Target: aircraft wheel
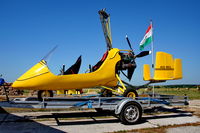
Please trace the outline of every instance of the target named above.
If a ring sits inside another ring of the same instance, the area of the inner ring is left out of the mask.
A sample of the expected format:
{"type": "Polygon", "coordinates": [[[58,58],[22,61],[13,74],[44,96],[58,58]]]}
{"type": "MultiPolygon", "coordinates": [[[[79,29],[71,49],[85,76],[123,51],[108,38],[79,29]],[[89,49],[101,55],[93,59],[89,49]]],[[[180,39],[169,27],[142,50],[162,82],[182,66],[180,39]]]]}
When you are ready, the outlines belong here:
{"type": "Polygon", "coordinates": [[[119,113],[119,118],[123,124],[132,124],[136,123],[141,120],[142,113],[142,109],[141,105],[137,104],[139,103],[134,102],[130,102],[126,104],[125,104],[120,114],[119,113]]]}
{"type": "Polygon", "coordinates": [[[53,97],[53,91],[49,90],[39,90],[38,93],[38,100],[41,101],[42,101],[44,97],[53,97]]]}
{"type": "Polygon", "coordinates": [[[136,99],[137,96],[138,98],[138,94],[136,90],[131,88],[127,88],[123,94],[124,97],[130,97],[134,99],[136,99]]]}

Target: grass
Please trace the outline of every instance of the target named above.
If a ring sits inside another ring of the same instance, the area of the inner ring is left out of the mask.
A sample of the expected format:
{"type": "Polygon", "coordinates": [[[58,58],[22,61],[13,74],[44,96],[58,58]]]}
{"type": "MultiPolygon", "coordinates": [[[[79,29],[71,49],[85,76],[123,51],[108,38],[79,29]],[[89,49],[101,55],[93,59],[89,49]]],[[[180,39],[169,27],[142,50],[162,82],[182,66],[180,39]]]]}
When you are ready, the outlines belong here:
{"type": "MultiPolygon", "coordinates": [[[[196,99],[200,99],[200,91],[198,90],[196,89],[198,88],[155,88],[155,93],[163,94],[172,95],[183,96],[187,95],[189,98],[189,99],[193,100],[196,99]]],[[[142,89],[138,92],[141,93],[145,92],[144,89],[142,89]]],[[[148,92],[150,91],[145,91],[148,92]]]]}

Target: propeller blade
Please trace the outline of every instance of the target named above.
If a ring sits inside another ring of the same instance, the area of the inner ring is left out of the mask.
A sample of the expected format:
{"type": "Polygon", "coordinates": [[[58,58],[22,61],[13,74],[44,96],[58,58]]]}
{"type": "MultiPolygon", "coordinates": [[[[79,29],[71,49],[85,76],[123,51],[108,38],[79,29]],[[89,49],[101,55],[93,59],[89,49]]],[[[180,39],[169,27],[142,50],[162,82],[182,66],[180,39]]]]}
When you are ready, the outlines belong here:
{"type": "Polygon", "coordinates": [[[133,64],[128,68],[127,73],[127,77],[129,80],[130,81],[135,70],[135,69],[137,66],[134,60],[130,63],[133,64]]]}
{"type": "Polygon", "coordinates": [[[129,46],[132,51],[133,51],[131,44],[127,35],[126,34],[126,39],[129,46]]]}
{"type": "Polygon", "coordinates": [[[143,57],[148,55],[151,54],[151,51],[144,51],[140,52],[137,56],[136,54],[136,58],[143,57]]]}
{"type": "Polygon", "coordinates": [[[134,74],[135,67],[130,67],[129,69],[128,67],[127,76],[127,77],[129,80],[129,82],[132,78],[133,72],[134,74]]]}

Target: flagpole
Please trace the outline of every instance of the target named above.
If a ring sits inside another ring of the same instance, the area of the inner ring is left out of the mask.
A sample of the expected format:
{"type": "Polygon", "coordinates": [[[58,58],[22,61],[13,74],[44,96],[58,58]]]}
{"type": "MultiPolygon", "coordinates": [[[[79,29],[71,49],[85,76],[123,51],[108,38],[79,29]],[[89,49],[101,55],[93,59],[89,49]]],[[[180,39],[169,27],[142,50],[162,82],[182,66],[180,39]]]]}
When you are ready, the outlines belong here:
{"type": "MultiPolygon", "coordinates": [[[[150,22],[152,29],[152,40],[151,44],[152,58],[152,69],[154,69],[154,44],[153,31],[153,24],[151,19],[150,22]]],[[[155,96],[155,92],[154,83],[153,86],[153,99],[155,96]]]]}
{"type": "Polygon", "coordinates": [[[153,24],[151,19],[150,22],[150,23],[152,27],[152,40],[151,44],[152,58],[152,68],[154,68],[154,46],[153,41],[154,43],[153,32],[153,24]]]}

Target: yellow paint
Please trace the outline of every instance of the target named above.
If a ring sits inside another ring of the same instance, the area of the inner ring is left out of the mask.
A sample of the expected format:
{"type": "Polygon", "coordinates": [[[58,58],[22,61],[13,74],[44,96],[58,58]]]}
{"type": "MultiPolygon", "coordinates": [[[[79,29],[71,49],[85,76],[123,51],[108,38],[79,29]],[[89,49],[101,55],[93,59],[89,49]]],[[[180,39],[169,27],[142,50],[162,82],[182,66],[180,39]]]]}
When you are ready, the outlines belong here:
{"type": "Polygon", "coordinates": [[[170,54],[163,52],[157,52],[156,54],[156,58],[154,72],[154,77],[152,78],[151,79],[150,66],[146,64],[143,67],[143,79],[148,81],[151,80],[173,80],[182,79],[182,66],[181,59],[173,59],[173,56],[170,54]]]}
{"type": "Polygon", "coordinates": [[[75,89],[70,89],[72,90],[68,90],[66,93],[70,95],[75,94],[77,94],[75,89]]]}
{"type": "Polygon", "coordinates": [[[116,76],[118,80],[122,86],[122,89],[121,87],[117,87],[121,90],[120,91],[124,92],[126,89],[125,85],[123,83],[117,73],[116,76]]]}
{"type": "Polygon", "coordinates": [[[133,92],[129,92],[127,95],[127,97],[130,97],[135,99],[136,98],[136,94],[133,92]]]}
{"type": "Polygon", "coordinates": [[[116,48],[112,48],[108,53],[108,55],[106,59],[99,69],[93,72],[89,73],[78,74],[64,75],[55,75],[51,73],[45,61],[43,60],[34,66],[24,74],[15,81],[12,86],[13,88],[22,89],[43,90],[61,90],[74,89],[89,88],[99,86],[105,86],[112,87],[117,85],[118,83],[118,79],[116,78],[116,74],[115,69],[117,62],[121,60],[119,53],[120,50],[116,48]]]}
{"type": "Polygon", "coordinates": [[[181,59],[175,59],[174,62],[174,70],[175,68],[174,73],[174,79],[182,79],[183,75],[182,77],[183,73],[182,75],[182,63],[181,59]]]}
{"type": "Polygon", "coordinates": [[[147,81],[153,79],[151,77],[150,70],[150,66],[148,64],[144,64],[143,67],[143,79],[147,81]]]}
{"type": "Polygon", "coordinates": [[[174,72],[174,63],[172,55],[164,52],[157,52],[156,55],[155,69],[154,74],[154,79],[157,80],[169,80],[173,79],[174,75],[173,76],[174,72]]]}
{"type": "Polygon", "coordinates": [[[56,91],[57,95],[64,95],[65,94],[65,90],[58,90],[56,91]]]}

